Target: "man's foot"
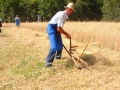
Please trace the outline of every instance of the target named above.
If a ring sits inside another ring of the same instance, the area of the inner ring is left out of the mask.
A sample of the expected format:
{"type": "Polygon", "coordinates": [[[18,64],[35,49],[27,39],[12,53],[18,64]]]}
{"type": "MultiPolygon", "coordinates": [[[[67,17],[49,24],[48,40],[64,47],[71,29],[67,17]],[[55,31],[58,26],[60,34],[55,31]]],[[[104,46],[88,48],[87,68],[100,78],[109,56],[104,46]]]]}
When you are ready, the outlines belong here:
{"type": "Polygon", "coordinates": [[[46,64],[45,67],[51,67],[53,65],[51,64],[46,64]]]}
{"type": "Polygon", "coordinates": [[[56,59],[60,60],[62,58],[60,57],[56,57],[56,59]]]}

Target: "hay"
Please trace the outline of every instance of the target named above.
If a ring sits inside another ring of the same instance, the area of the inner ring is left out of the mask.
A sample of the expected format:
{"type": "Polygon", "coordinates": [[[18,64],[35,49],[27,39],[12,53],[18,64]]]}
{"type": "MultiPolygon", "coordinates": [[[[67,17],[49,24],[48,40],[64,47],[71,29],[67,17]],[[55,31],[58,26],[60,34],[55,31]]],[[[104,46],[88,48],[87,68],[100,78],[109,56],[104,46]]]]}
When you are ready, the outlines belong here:
{"type": "Polygon", "coordinates": [[[80,58],[83,60],[89,64],[87,65],[93,65],[97,62],[96,57],[94,54],[85,54],[87,53],[83,54],[84,55],[80,58]]]}

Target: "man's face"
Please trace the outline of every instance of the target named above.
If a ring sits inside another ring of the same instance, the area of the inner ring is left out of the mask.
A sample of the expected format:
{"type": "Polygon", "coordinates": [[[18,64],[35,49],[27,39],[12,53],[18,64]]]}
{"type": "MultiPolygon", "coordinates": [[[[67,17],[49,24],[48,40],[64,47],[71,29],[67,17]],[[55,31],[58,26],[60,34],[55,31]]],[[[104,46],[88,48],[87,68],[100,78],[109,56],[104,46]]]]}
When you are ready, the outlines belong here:
{"type": "Polygon", "coordinates": [[[66,12],[68,16],[70,16],[74,10],[69,8],[66,8],[66,12]]]}

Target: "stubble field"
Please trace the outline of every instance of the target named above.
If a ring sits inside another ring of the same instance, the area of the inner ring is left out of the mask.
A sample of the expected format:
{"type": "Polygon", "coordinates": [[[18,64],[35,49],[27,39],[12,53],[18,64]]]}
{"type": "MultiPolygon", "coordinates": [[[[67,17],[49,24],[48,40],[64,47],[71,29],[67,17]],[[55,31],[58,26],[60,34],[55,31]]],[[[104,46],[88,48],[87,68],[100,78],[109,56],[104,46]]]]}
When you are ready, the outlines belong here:
{"type": "MultiPolygon", "coordinates": [[[[68,66],[69,61],[70,63],[70,58],[66,51],[63,49],[62,59],[60,60],[55,60],[53,64],[53,67],[49,68],[44,68],[44,63],[50,47],[49,46],[49,40],[46,32],[47,22],[43,22],[37,23],[38,22],[34,22],[32,23],[21,23],[21,27],[16,27],[14,23],[3,23],[2,32],[1,34],[0,32],[0,90],[120,90],[120,52],[120,23],[110,22],[66,22],[64,28],[72,37],[72,45],[78,45],[77,51],[76,51],[78,55],[81,55],[81,50],[82,52],[87,42],[90,42],[82,58],[83,59],[89,64],[89,66],[80,70],[73,66],[68,66]]],[[[66,36],[62,35],[64,44],[69,50],[69,40],[64,37],[66,36]]]]}

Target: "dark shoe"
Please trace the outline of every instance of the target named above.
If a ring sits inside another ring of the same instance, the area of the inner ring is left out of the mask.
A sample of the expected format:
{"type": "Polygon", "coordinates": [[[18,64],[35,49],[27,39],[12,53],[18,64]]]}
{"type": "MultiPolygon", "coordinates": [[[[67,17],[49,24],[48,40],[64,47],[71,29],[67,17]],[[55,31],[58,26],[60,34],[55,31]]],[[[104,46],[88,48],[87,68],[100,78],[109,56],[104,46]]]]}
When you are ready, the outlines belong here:
{"type": "Polygon", "coordinates": [[[45,64],[45,67],[51,67],[53,65],[51,64],[45,64]]]}
{"type": "Polygon", "coordinates": [[[62,58],[60,57],[56,57],[56,59],[60,60],[62,58]]]}

